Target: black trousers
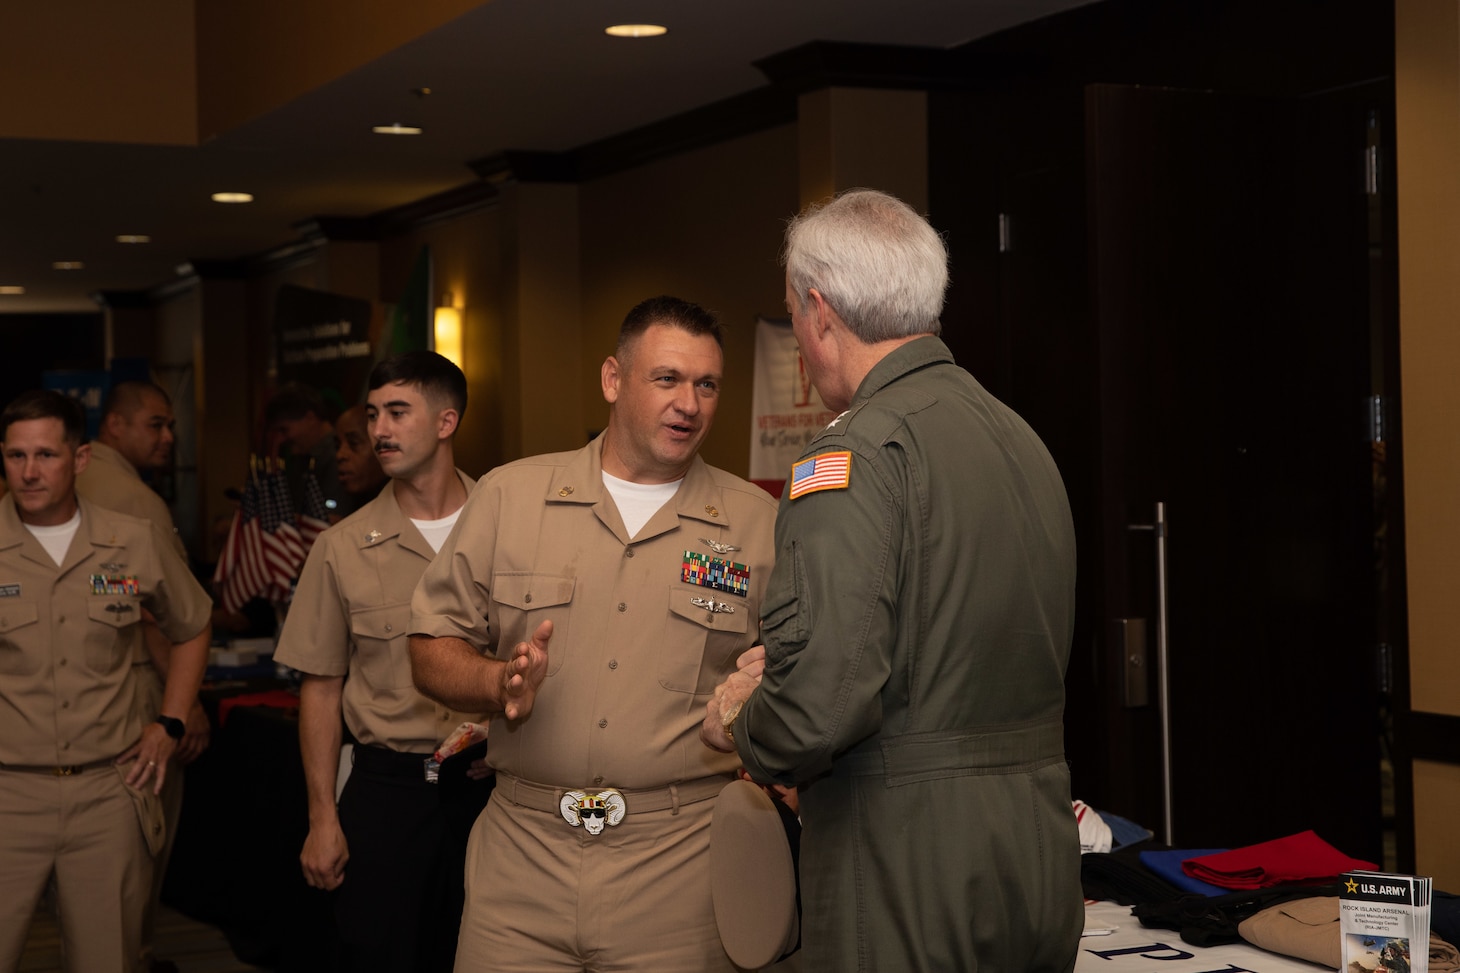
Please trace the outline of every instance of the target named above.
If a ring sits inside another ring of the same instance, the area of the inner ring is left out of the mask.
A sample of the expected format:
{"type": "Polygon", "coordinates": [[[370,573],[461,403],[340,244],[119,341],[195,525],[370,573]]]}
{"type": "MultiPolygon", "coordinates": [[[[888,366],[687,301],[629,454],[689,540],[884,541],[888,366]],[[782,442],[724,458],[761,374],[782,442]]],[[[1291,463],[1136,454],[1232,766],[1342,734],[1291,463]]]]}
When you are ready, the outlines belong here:
{"type": "Polygon", "coordinates": [[[353,771],[339,800],[338,813],[349,851],[344,881],[333,897],[340,942],[340,968],[353,973],[398,973],[410,971],[451,973],[463,903],[463,876],[466,842],[472,825],[489,798],[493,779],[443,788],[424,779],[422,764],[425,756],[356,745],[353,771]]]}

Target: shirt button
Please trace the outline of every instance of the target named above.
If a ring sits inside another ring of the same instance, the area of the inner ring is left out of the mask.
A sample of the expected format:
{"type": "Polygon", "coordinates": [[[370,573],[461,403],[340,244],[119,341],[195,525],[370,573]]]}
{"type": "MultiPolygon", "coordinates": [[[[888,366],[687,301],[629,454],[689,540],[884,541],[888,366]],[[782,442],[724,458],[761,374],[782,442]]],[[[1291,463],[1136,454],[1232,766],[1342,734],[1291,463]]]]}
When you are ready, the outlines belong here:
{"type": "Polygon", "coordinates": [[[616,660],[609,660],[608,666],[611,670],[615,670],[617,668],[618,664],[616,660]]]}
{"type": "Polygon", "coordinates": [[[62,709],[68,709],[70,704],[68,700],[63,700],[60,705],[62,709]]]}
{"type": "Polygon", "coordinates": [[[532,603],[532,595],[529,593],[524,596],[524,603],[532,603]]]}
{"type": "Polygon", "coordinates": [[[388,623],[384,626],[384,630],[388,633],[393,631],[393,626],[388,623]]]}
{"type": "Polygon", "coordinates": [[[600,718],[598,725],[601,728],[605,728],[608,724],[608,720],[600,718]]]}
{"type": "Polygon", "coordinates": [[[627,606],[625,602],[620,602],[617,607],[617,610],[621,613],[626,612],[627,606]]]}
{"type": "Polygon", "coordinates": [[[601,786],[603,782],[604,778],[600,776],[593,778],[593,786],[601,786]]]}
{"type": "Polygon", "coordinates": [[[633,558],[635,555],[634,549],[631,547],[625,549],[625,557],[629,558],[633,558]]]}
{"type": "Polygon", "coordinates": [[[62,750],[69,750],[70,746],[70,741],[66,741],[61,743],[60,748],[62,750]]]}
{"type": "Polygon", "coordinates": [[[63,667],[67,665],[68,663],[67,659],[63,657],[58,660],[58,666],[63,667]]]}

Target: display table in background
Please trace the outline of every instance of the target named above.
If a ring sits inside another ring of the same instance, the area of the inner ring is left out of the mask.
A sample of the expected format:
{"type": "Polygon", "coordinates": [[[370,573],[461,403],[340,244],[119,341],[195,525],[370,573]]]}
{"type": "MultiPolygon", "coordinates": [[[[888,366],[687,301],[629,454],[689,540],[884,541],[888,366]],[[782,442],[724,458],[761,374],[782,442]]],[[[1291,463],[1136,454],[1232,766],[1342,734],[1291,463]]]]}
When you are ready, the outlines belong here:
{"type": "Polygon", "coordinates": [[[188,916],[220,927],[240,960],[279,971],[316,971],[333,967],[334,937],[329,894],[308,888],[303,879],[298,858],[308,828],[305,785],[299,748],[297,696],[291,698],[285,682],[275,679],[247,679],[204,688],[201,697],[214,728],[210,749],[186,769],[184,805],[163,893],[163,902],[188,916]]]}

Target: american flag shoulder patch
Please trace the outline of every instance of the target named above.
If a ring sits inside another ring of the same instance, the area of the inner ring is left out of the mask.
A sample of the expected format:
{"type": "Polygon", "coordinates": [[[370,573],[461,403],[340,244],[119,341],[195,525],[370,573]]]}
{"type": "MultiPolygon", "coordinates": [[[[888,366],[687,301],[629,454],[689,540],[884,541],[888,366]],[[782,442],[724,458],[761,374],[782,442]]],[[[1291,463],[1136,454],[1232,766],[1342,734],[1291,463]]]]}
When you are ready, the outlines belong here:
{"type": "Polygon", "coordinates": [[[851,453],[847,451],[819,454],[796,463],[792,469],[789,498],[793,500],[810,493],[830,489],[845,489],[850,482],[851,453]]]}

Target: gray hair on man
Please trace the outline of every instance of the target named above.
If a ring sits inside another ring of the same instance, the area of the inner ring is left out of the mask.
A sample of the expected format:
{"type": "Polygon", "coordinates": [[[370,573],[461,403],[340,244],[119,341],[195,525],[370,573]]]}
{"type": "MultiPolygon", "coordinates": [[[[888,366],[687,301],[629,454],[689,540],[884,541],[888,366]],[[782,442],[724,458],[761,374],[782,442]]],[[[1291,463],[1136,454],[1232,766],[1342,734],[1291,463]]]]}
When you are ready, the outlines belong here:
{"type": "Polygon", "coordinates": [[[804,304],[814,287],[861,341],[869,344],[902,337],[941,333],[940,317],[948,280],[948,252],[941,237],[926,220],[898,198],[872,189],[851,189],[826,202],[809,207],[788,223],[782,261],[799,306],[804,304]]]}

